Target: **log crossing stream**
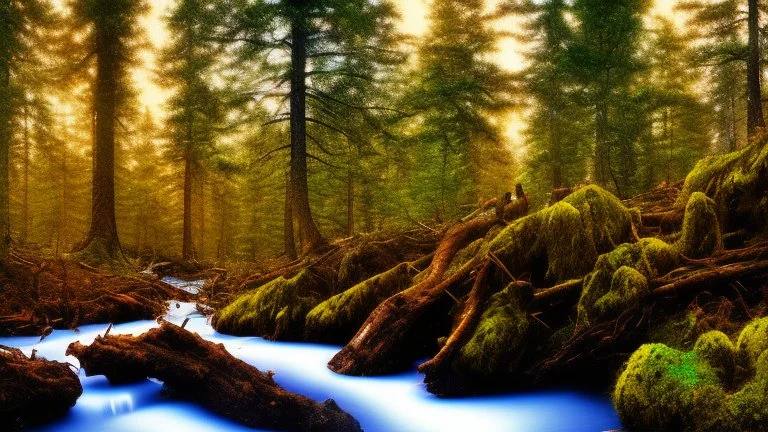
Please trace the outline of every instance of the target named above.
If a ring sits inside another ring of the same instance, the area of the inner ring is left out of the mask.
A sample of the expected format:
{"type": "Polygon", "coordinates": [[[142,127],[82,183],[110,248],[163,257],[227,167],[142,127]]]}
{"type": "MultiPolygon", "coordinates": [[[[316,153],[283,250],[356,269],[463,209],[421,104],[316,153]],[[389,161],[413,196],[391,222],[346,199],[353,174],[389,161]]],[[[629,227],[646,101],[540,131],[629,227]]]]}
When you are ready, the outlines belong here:
{"type": "MultiPolygon", "coordinates": [[[[334,374],[325,365],[340,347],[293,343],[273,342],[253,337],[234,337],[217,333],[196,309],[194,303],[169,302],[169,310],[165,320],[178,324],[190,317],[186,328],[213,342],[223,343],[230,353],[263,371],[274,370],[276,382],[288,390],[321,401],[332,397],[341,408],[356,417],[367,432],[399,432],[467,432],[595,432],[619,429],[620,423],[608,397],[568,391],[549,391],[454,399],[440,399],[428,393],[422,383],[422,376],[415,371],[393,376],[369,378],[349,377],[334,374]]],[[[36,430],[45,431],[165,432],[174,431],[252,431],[191,403],[164,397],[161,382],[151,380],[129,385],[111,386],[103,376],[87,377],[80,371],[84,393],[66,417],[36,430]]],[[[75,340],[88,345],[96,336],[104,333],[109,325],[82,326],[78,331],[55,331],[41,342],[38,337],[0,338],[0,344],[19,348],[29,356],[35,349],[38,355],[52,360],[67,361],[78,367],[77,358],[65,356],[66,347],[75,340]]],[[[139,321],[114,326],[109,334],[140,334],[158,325],[155,321],[139,321]]],[[[192,292],[201,284],[168,279],[168,282],[192,292]]]]}

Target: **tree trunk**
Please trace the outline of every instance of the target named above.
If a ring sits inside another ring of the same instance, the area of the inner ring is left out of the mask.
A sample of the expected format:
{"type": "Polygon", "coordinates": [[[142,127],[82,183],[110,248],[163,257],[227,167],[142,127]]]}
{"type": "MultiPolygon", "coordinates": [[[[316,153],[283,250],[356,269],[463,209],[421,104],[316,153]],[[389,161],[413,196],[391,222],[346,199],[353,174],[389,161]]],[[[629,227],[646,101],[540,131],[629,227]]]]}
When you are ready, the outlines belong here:
{"type": "MultiPolygon", "coordinates": [[[[10,229],[9,168],[9,153],[12,136],[12,118],[10,78],[10,65],[12,57],[8,44],[4,43],[0,45],[0,99],[3,103],[0,103],[0,263],[6,263],[11,239],[10,229]]],[[[0,30],[3,34],[9,34],[11,21],[10,16],[11,0],[3,0],[0,6],[0,23],[5,27],[0,30]]]]}
{"type": "Polygon", "coordinates": [[[595,137],[594,171],[595,181],[599,184],[604,186],[608,182],[607,163],[608,151],[610,151],[607,141],[607,133],[608,121],[607,106],[601,102],[596,108],[595,137]]]}
{"type": "Polygon", "coordinates": [[[29,218],[29,181],[30,159],[30,147],[29,116],[28,107],[25,103],[24,110],[24,128],[23,151],[23,159],[22,212],[22,224],[20,237],[22,242],[26,242],[28,234],[29,218]]]}
{"type": "Polygon", "coordinates": [[[120,42],[115,36],[111,35],[106,23],[97,21],[95,31],[97,63],[94,102],[94,124],[92,209],[90,230],[80,249],[96,260],[115,259],[122,253],[117,230],[115,212],[115,126],[117,105],[118,75],[121,60],[115,53],[120,42]]]}
{"type": "Polygon", "coordinates": [[[292,199],[291,188],[290,173],[286,173],[285,201],[284,202],[284,253],[287,259],[294,260],[297,258],[297,253],[294,232],[294,223],[292,207],[292,199]]]}
{"type": "Polygon", "coordinates": [[[765,128],[765,123],[762,108],[761,79],[760,53],[759,38],[759,9],[758,0],[748,0],[749,11],[748,18],[749,37],[748,44],[747,84],[748,86],[748,111],[747,116],[748,136],[752,137],[759,128],[765,128]]]}
{"type": "Polygon", "coordinates": [[[205,178],[201,176],[199,179],[200,183],[200,236],[199,249],[198,254],[200,258],[204,258],[205,251],[206,229],[206,199],[205,178]]]}
{"type": "Polygon", "coordinates": [[[354,210],[354,176],[351,170],[348,170],[347,187],[347,216],[346,233],[347,237],[352,237],[355,233],[354,210]]]}
{"type": "Polygon", "coordinates": [[[290,118],[291,140],[291,149],[290,166],[292,190],[292,213],[298,224],[298,232],[302,253],[309,253],[326,243],[315,223],[312,215],[309,200],[306,143],[306,81],[307,49],[308,39],[305,6],[301,0],[292,0],[291,3],[296,11],[291,28],[291,64],[290,118]]]}
{"type": "Polygon", "coordinates": [[[184,261],[190,261],[194,259],[194,251],[192,235],[192,195],[193,179],[191,154],[189,149],[186,149],[184,156],[185,162],[184,171],[183,224],[182,257],[184,261]]]}
{"type": "Polygon", "coordinates": [[[550,136],[552,156],[552,177],[553,189],[558,189],[563,187],[562,153],[559,130],[558,129],[558,125],[556,121],[557,117],[557,113],[553,112],[550,112],[550,136]]]}

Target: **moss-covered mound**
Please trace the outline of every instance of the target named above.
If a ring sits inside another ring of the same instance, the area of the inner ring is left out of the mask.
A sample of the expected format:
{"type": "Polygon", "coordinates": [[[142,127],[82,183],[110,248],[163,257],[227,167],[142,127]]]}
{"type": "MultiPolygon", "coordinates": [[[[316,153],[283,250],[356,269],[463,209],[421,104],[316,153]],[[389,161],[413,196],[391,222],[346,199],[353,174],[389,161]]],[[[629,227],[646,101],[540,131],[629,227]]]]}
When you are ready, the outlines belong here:
{"type": "Polygon", "coordinates": [[[518,274],[533,272],[534,279],[540,278],[549,284],[584,276],[592,269],[599,255],[612,250],[619,244],[629,241],[632,236],[631,214],[618,199],[608,192],[596,186],[589,186],[579,190],[553,206],[523,218],[511,224],[490,242],[487,248],[498,256],[513,273],[518,274]]]}
{"type": "Polygon", "coordinates": [[[679,209],[684,209],[694,192],[702,192],[715,201],[721,223],[728,232],[744,229],[756,231],[763,230],[767,221],[768,199],[766,192],[768,188],[768,147],[762,139],[736,152],[706,158],[700,161],[687,177],[676,204],[679,209]]]}
{"type": "Polygon", "coordinates": [[[696,342],[693,351],[700,357],[709,363],[717,372],[723,382],[728,382],[733,379],[736,365],[736,351],[734,345],[730,340],[727,335],[719,331],[710,331],[701,335],[696,342]]]}
{"type": "Polygon", "coordinates": [[[488,376],[515,371],[519,360],[525,351],[529,333],[530,319],[528,312],[528,306],[533,296],[531,285],[513,283],[491,297],[478,325],[469,341],[460,350],[455,363],[455,368],[464,373],[473,376],[488,376]]]}
{"type": "Polygon", "coordinates": [[[344,256],[339,267],[338,276],[339,286],[344,289],[354,286],[358,283],[387,270],[398,264],[397,260],[388,250],[370,242],[363,242],[344,256]]]}
{"type": "Polygon", "coordinates": [[[308,341],[328,343],[346,343],[351,339],[375,307],[389,297],[409,287],[413,279],[419,272],[411,263],[401,263],[395,267],[358,284],[342,293],[330,298],[312,309],[306,317],[306,329],[305,336],[308,341]]]}
{"type": "Polygon", "coordinates": [[[723,242],[716,209],[715,202],[699,191],[691,195],[686,207],[682,233],[677,245],[680,252],[685,256],[691,258],[703,258],[708,257],[723,249],[723,242]]]}
{"type": "Polygon", "coordinates": [[[757,363],[759,356],[768,349],[768,317],[754,320],[744,327],[737,341],[736,348],[740,363],[747,368],[753,369],[757,363]]]}
{"type": "Polygon", "coordinates": [[[637,305],[648,292],[648,280],[667,273],[679,264],[680,256],[674,247],[658,239],[648,238],[635,243],[622,244],[612,251],[599,257],[593,271],[586,277],[580,300],[577,307],[578,313],[578,321],[580,325],[591,325],[597,322],[614,318],[627,309],[637,305]]]}
{"type": "Polygon", "coordinates": [[[305,269],[293,278],[287,279],[283,277],[278,278],[262,286],[244,294],[215,315],[212,322],[215,329],[223,333],[237,335],[256,335],[271,339],[290,340],[300,340],[304,332],[304,325],[306,314],[324,299],[320,294],[320,283],[310,270],[305,269]]]}
{"type": "Polygon", "coordinates": [[[764,431],[768,422],[768,347],[767,338],[768,318],[762,318],[747,324],[740,334],[736,348],[726,335],[717,331],[707,332],[699,337],[693,350],[684,353],[661,344],[644,345],[633,354],[619,378],[614,393],[614,404],[624,424],[632,430],[671,430],[688,431],[751,432],[764,431]]]}
{"type": "Polygon", "coordinates": [[[649,344],[641,347],[633,354],[619,378],[613,395],[615,406],[624,425],[631,430],[646,431],[677,431],[690,430],[703,431],[726,430],[717,428],[726,425],[719,423],[724,419],[730,423],[727,408],[723,402],[725,397],[721,382],[714,368],[695,351],[685,353],[661,344],[649,344]]]}

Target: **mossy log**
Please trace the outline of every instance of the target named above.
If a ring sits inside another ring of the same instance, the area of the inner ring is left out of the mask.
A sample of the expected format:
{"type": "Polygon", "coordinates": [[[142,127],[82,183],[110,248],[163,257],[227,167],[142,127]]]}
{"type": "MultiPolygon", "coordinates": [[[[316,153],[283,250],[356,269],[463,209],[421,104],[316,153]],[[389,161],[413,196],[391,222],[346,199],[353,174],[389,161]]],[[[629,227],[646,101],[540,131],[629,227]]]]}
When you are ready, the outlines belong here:
{"type": "Polygon", "coordinates": [[[172,324],[165,322],[159,327],[139,336],[115,336],[99,337],[88,347],[76,342],[70,345],[66,354],[76,356],[88,376],[104,375],[113,383],[124,383],[153,378],[163,381],[166,387],[175,395],[198,402],[209,409],[247,426],[264,429],[298,431],[361,431],[360,425],[355,419],[339,408],[332,399],[319,403],[305,397],[287,392],[275,383],[271,374],[264,373],[229,354],[223,346],[206,341],[199,336],[172,324]]]}
{"type": "Polygon", "coordinates": [[[426,313],[442,298],[445,304],[440,315],[447,316],[447,309],[451,306],[450,302],[445,303],[447,296],[445,291],[469,275],[476,263],[476,259],[466,264],[461,269],[445,279],[443,277],[457,253],[477,239],[484,237],[491,228],[500,222],[496,215],[476,218],[467,222],[458,224],[450,228],[437,248],[428,274],[421,282],[381,303],[371,314],[352,340],[329,362],[329,367],[337,373],[352,375],[373,375],[389,373],[407,368],[420,355],[425,353],[426,344],[433,345],[437,335],[428,331],[424,334],[424,330],[433,328],[434,315],[426,313]]]}
{"type": "Polygon", "coordinates": [[[79,378],[68,364],[26,357],[20,350],[0,346],[0,422],[6,430],[21,429],[64,414],[74,405],[83,391],[79,378]]]}

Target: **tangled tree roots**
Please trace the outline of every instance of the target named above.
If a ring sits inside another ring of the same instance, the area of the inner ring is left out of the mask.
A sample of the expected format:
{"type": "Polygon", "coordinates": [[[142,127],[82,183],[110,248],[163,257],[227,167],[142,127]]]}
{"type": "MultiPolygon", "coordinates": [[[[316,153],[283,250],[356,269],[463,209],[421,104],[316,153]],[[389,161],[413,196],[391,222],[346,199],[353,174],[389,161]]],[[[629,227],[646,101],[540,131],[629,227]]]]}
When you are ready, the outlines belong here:
{"type": "Polygon", "coordinates": [[[192,295],[148,276],[135,277],[110,274],[81,263],[64,260],[50,260],[14,253],[0,280],[0,335],[38,335],[51,329],[69,329],[84,325],[98,323],[118,323],[146,319],[153,319],[165,313],[167,299],[188,300],[192,295]]]}
{"type": "Polygon", "coordinates": [[[229,354],[223,346],[206,341],[199,336],[169,323],[163,323],[160,328],[153,329],[141,336],[117,336],[99,337],[88,347],[75,342],[67,349],[67,354],[76,356],[88,375],[104,375],[113,383],[131,382],[151,377],[162,381],[176,395],[196,401],[215,412],[251,427],[275,430],[306,431],[361,431],[359,423],[330,400],[320,403],[285,391],[274,382],[271,374],[262,372],[229,354]]]}
{"type": "Polygon", "coordinates": [[[0,347],[0,424],[9,429],[21,429],[27,426],[44,421],[63,414],[73,406],[83,391],[79,378],[70,368],[68,364],[38,359],[27,358],[19,349],[0,347]]]}

